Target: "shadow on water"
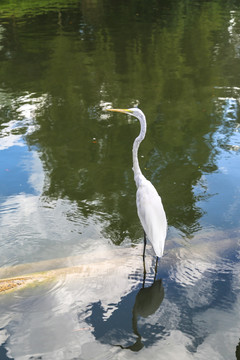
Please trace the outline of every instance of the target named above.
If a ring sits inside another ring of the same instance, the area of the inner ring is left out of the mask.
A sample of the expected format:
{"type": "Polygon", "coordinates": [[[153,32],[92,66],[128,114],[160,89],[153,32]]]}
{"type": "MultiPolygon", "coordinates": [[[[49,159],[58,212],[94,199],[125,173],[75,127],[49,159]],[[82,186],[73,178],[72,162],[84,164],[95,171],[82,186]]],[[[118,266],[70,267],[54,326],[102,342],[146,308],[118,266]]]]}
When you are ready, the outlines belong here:
{"type": "Polygon", "coordinates": [[[157,267],[155,267],[155,273],[153,282],[151,286],[145,287],[146,273],[143,274],[142,288],[133,291],[121,300],[116,309],[106,321],[104,318],[104,312],[100,302],[93,304],[91,308],[91,314],[86,321],[94,327],[93,333],[96,339],[103,343],[110,343],[123,349],[128,349],[135,352],[139,351],[145,346],[147,347],[153,344],[161,335],[161,326],[158,324],[151,325],[147,323],[141,324],[141,330],[139,329],[138,322],[139,317],[145,319],[154,314],[159,308],[164,298],[164,289],[162,279],[156,280],[156,274],[157,267]],[[131,345],[116,345],[115,342],[119,342],[119,340],[123,342],[131,342],[131,345]],[[143,336],[145,339],[144,343],[141,341],[143,336]],[[137,339],[131,335],[133,334],[137,336],[137,339]],[[130,328],[130,318],[132,319],[130,328]]]}

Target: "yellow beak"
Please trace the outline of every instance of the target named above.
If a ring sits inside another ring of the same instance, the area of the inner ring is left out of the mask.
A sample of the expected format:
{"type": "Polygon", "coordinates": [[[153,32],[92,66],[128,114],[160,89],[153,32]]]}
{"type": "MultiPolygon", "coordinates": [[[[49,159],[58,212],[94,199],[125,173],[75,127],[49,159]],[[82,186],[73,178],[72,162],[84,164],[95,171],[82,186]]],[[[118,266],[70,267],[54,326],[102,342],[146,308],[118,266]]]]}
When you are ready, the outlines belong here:
{"type": "Polygon", "coordinates": [[[132,113],[132,111],[128,109],[105,109],[108,111],[117,112],[126,113],[127,114],[132,113]]]}

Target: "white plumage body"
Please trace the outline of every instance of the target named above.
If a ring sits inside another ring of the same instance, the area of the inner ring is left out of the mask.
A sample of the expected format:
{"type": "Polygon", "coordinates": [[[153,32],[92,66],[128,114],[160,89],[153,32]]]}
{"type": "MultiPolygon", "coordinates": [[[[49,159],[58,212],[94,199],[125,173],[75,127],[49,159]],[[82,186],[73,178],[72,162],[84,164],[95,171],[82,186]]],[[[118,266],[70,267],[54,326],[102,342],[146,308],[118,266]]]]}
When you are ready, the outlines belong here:
{"type": "Polygon", "coordinates": [[[139,175],[137,185],[138,187],[136,195],[136,200],[137,210],[140,221],[148,239],[151,243],[155,252],[155,253],[160,258],[163,254],[167,229],[167,222],[166,217],[160,196],[158,194],[154,186],[143,175],[139,175]]]}

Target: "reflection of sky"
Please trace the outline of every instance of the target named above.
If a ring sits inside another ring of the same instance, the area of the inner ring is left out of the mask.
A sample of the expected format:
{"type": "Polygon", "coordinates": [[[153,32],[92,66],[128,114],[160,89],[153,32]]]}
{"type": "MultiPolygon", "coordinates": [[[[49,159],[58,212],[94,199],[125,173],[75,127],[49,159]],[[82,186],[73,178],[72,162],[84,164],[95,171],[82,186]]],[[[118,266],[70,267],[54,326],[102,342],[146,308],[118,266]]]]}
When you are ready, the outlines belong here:
{"type": "Polygon", "coordinates": [[[99,241],[103,244],[103,239],[99,236],[101,229],[99,222],[93,215],[87,222],[79,213],[78,206],[66,199],[59,199],[51,202],[41,197],[43,187],[46,181],[39,154],[36,150],[27,148],[24,136],[36,130],[35,119],[36,114],[44,104],[46,96],[35,97],[34,94],[26,94],[10,101],[9,97],[3,91],[0,95],[2,102],[2,108],[7,107],[8,111],[2,112],[5,116],[10,110],[12,117],[16,119],[1,124],[0,133],[0,206],[1,246],[0,266],[35,261],[43,259],[59,257],[70,255],[75,252],[84,251],[87,246],[91,249],[94,239],[95,245],[99,241]]]}
{"type": "MultiPolygon", "coordinates": [[[[5,344],[0,351],[10,348],[10,355],[24,359],[26,354],[46,354],[48,360],[59,358],[72,360],[73,356],[81,356],[85,359],[94,358],[101,352],[103,359],[112,358],[121,359],[123,355],[119,348],[114,348],[108,344],[120,344],[127,346],[134,343],[136,337],[132,330],[132,310],[137,292],[141,285],[139,281],[139,270],[143,266],[139,255],[138,261],[110,271],[104,270],[99,264],[99,274],[86,280],[79,279],[76,283],[70,278],[48,287],[46,292],[42,289],[27,289],[25,295],[20,297],[13,311],[4,303],[6,316],[0,318],[0,344],[5,344]]],[[[234,354],[240,330],[236,313],[239,314],[239,301],[235,290],[239,288],[238,265],[227,259],[224,263],[220,260],[224,249],[223,242],[225,234],[219,239],[218,234],[213,232],[212,237],[221,244],[219,248],[213,246],[212,252],[203,247],[198,251],[194,248],[195,238],[191,239],[192,247],[180,248],[173,257],[166,257],[166,263],[160,269],[160,275],[165,283],[165,298],[159,309],[149,318],[138,318],[138,329],[143,337],[144,347],[138,355],[139,359],[161,355],[168,359],[174,359],[177,353],[180,359],[222,359],[226,359],[234,354]]],[[[32,120],[35,110],[34,103],[39,109],[39,101],[34,101],[28,106],[29,97],[23,97],[23,104],[17,106],[18,122],[6,123],[2,132],[0,157],[1,171],[0,179],[1,199],[0,209],[1,243],[1,266],[53,258],[80,253],[89,254],[90,250],[98,251],[106,244],[105,239],[99,237],[103,225],[96,218],[84,219],[79,216],[78,205],[66,199],[49,200],[40,198],[46,181],[38,152],[27,147],[22,136],[17,130],[25,125],[27,131],[35,131],[32,120]]],[[[219,150],[217,173],[204,174],[194,192],[200,192],[203,187],[208,194],[213,194],[208,201],[199,201],[198,205],[206,211],[201,223],[219,228],[235,227],[239,225],[240,200],[239,175],[239,135],[237,125],[232,136],[226,140],[222,128],[216,136],[216,146],[219,150]]],[[[234,123],[237,109],[236,103],[231,97],[220,101],[225,103],[223,115],[234,123]]],[[[126,359],[132,359],[132,351],[124,354],[126,359]]],[[[201,234],[204,243],[211,235],[201,234]]],[[[227,243],[226,250],[231,247],[227,243]]]]}
{"type": "Polygon", "coordinates": [[[0,151],[1,176],[0,177],[0,196],[3,197],[23,193],[32,194],[36,192],[32,185],[29,181],[30,174],[30,169],[25,169],[24,162],[32,163],[32,157],[34,154],[30,154],[26,146],[11,146],[10,148],[0,151]]]}
{"type": "MultiPolygon", "coordinates": [[[[0,359],[4,349],[10,349],[9,356],[22,360],[34,358],[67,360],[80,359],[133,359],[133,354],[129,351],[121,351],[108,343],[117,343],[121,335],[126,344],[134,337],[131,327],[131,313],[137,291],[140,286],[137,276],[142,269],[141,257],[137,255],[138,261],[123,265],[120,269],[117,265],[110,271],[99,265],[98,274],[93,277],[72,281],[71,276],[45,287],[27,289],[11,297],[0,299],[1,308],[0,325],[0,359]]],[[[212,233],[212,253],[208,248],[197,251],[195,246],[196,236],[171,257],[171,251],[160,266],[160,276],[164,278],[165,298],[157,312],[147,319],[139,318],[139,330],[144,336],[143,340],[145,347],[138,355],[138,359],[204,359],[219,360],[234,359],[234,352],[240,336],[239,265],[231,259],[237,254],[233,251],[228,258],[225,252],[231,251],[231,243],[223,246],[228,236],[226,230],[221,238],[217,232],[212,233]]],[[[25,94],[13,104],[18,122],[13,120],[8,122],[1,134],[0,143],[0,213],[1,217],[0,266],[57,257],[74,253],[85,253],[92,267],[94,259],[89,256],[91,248],[98,252],[105,240],[99,237],[102,227],[97,218],[84,219],[79,216],[78,205],[65,199],[50,200],[41,198],[42,187],[47,186],[38,152],[27,149],[22,136],[35,129],[34,120],[36,113],[44,103],[45,96],[38,98],[31,94],[25,94]]],[[[227,139],[222,127],[216,137],[216,146],[219,150],[218,163],[218,171],[212,174],[204,174],[195,191],[201,193],[201,188],[206,189],[207,194],[214,194],[207,200],[199,201],[197,205],[207,212],[201,220],[207,232],[200,232],[200,239],[204,244],[210,235],[207,226],[239,228],[240,199],[239,174],[239,148],[240,144],[239,129],[236,125],[234,134],[227,139]]],[[[235,88],[235,97],[231,96],[220,98],[216,101],[223,104],[223,118],[234,128],[239,95],[239,89],[235,88]]],[[[239,51],[235,13],[231,12],[229,30],[238,58],[239,51]]],[[[107,115],[102,113],[101,119],[105,120],[107,115]]],[[[129,248],[126,252],[130,253],[134,250],[129,248]]],[[[2,34],[0,26],[0,43],[2,34]]],[[[105,257],[111,256],[106,252],[105,257]]]]}
{"type": "MultiPolygon", "coordinates": [[[[2,137],[0,140],[0,151],[2,151],[6,149],[8,149],[13,146],[19,146],[17,147],[24,146],[24,143],[22,141],[22,137],[21,135],[11,134],[11,133],[6,136],[7,137],[2,137]]],[[[10,127],[9,125],[8,129],[10,127]]]]}
{"type": "MultiPolygon", "coordinates": [[[[71,277],[42,288],[28,289],[16,299],[13,308],[0,299],[4,315],[0,319],[0,340],[3,350],[10,349],[9,355],[23,360],[34,354],[50,359],[96,358],[100,354],[102,359],[123,359],[123,352],[117,347],[111,345],[120,343],[125,347],[137,340],[131,328],[132,310],[137,292],[140,288],[139,271],[143,267],[140,255],[138,262],[124,265],[111,271],[103,270],[99,264],[99,274],[91,278],[72,281],[71,277]]],[[[166,258],[165,265],[160,266],[160,275],[164,280],[165,297],[159,309],[149,318],[138,318],[138,329],[142,336],[144,347],[138,355],[138,359],[156,358],[160,355],[167,359],[175,359],[177,353],[180,360],[191,359],[208,359],[225,360],[233,357],[240,333],[239,322],[239,300],[237,294],[239,287],[238,264],[226,258],[221,261],[224,251],[223,241],[225,234],[220,239],[217,233],[212,232],[212,238],[220,244],[212,248],[212,252],[203,247],[198,251],[192,246],[180,248],[179,252],[166,258]]],[[[29,152],[27,147],[14,145],[3,150],[3,167],[8,170],[4,176],[8,176],[11,170],[14,174],[9,192],[3,193],[0,211],[1,215],[1,230],[4,240],[1,244],[1,259],[5,265],[58,257],[69,254],[69,249],[89,254],[90,244],[82,244],[80,239],[91,239],[93,249],[98,252],[104,240],[99,238],[100,227],[95,219],[88,219],[84,225],[83,219],[79,218],[77,205],[67,200],[60,199],[50,203],[44,202],[40,197],[44,182],[42,165],[36,151],[29,152]],[[75,222],[68,220],[68,213],[75,214],[75,222]]],[[[235,184],[238,180],[238,153],[231,153],[221,150],[218,162],[218,172],[205,176],[204,185],[209,193],[217,193],[207,202],[202,202],[201,206],[207,211],[206,219],[217,227],[223,221],[237,224],[239,204],[238,188],[235,184]]],[[[125,350],[124,359],[132,359],[133,352],[125,350]]],[[[231,247],[226,245],[228,252],[231,247]]],[[[204,234],[201,235],[205,242],[204,234]]]]}
{"type": "MultiPolygon", "coordinates": [[[[130,350],[123,351],[114,345],[128,346],[137,340],[132,328],[132,311],[137,293],[141,286],[142,272],[142,260],[138,253],[140,248],[130,250],[125,248],[120,255],[107,251],[108,257],[115,265],[109,270],[104,261],[96,264],[95,274],[84,279],[78,276],[71,276],[40,288],[27,289],[12,300],[1,298],[1,306],[5,315],[0,318],[0,332],[1,343],[6,342],[4,347],[10,350],[9,356],[26,360],[32,354],[37,354],[49,360],[56,359],[72,360],[73,358],[86,359],[132,359],[134,355],[130,350]]],[[[157,311],[145,318],[138,316],[138,330],[141,335],[144,347],[138,354],[138,359],[145,359],[149,357],[158,358],[160,352],[164,359],[175,359],[177,353],[180,360],[191,359],[234,359],[234,354],[239,338],[239,301],[237,293],[239,289],[239,270],[238,261],[234,262],[227,256],[222,260],[226,248],[232,249],[231,241],[224,246],[224,233],[220,234],[213,233],[207,250],[201,243],[204,232],[199,240],[199,246],[185,248],[177,252],[173,251],[160,265],[158,276],[163,278],[165,296],[157,311]],[[220,239],[218,247],[214,246],[216,238],[220,239]]],[[[152,282],[148,263],[147,287],[152,282]]],[[[231,240],[236,241],[237,236],[231,240]]]]}
{"type": "MultiPolygon", "coordinates": [[[[18,120],[11,120],[1,124],[0,137],[0,196],[3,197],[23,193],[32,194],[36,192],[34,185],[30,179],[32,169],[35,165],[37,161],[36,152],[30,152],[23,139],[23,135],[29,133],[35,129],[33,125],[33,117],[39,106],[39,102],[43,102],[42,98],[38,99],[29,98],[32,95],[25,95],[12,102],[12,107],[15,108],[15,114],[18,120]]],[[[0,97],[9,105],[9,99],[3,92],[0,97]]],[[[42,176],[40,176],[39,181],[42,182],[42,176]]],[[[40,189],[38,184],[37,185],[38,193],[40,189]]],[[[37,172],[42,174],[42,169],[37,172]]],[[[4,107],[4,102],[2,106],[4,107]]]]}
{"type": "Polygon", "coordinates": [[[208,189],[208,193],[213,195],[209,201],[201,201],[197,204],[207,212],[203,217],[202,222],[206,225],[213,225],[213,226],[222,228],[234,227],[234,228],[239,226],[240,200],[240,186],[238,185],[239,179],[239,154],[233,154],[231,158],[225,157],[221,150],[223,157],[219,160],[218,165],[219,170],[215,173],[205,177],[208,189]]]}
{"type": "MultiPolygon", "coordinates": [[[[217,165],[218,171],[209,175],[203,175],[199,183],[195,188],[195,193],[201,193],[201,189],[205,189],[212,197],[207,201],[199,201],[197,204],[206,212],[202,219],[202,223],[206,226],[212,225],[218,228],[227,228],[231,227],[235,228],[239,226],[240,200],[239,171],[240,149],[240,139],[238,113],[239,104],[238,103],[238,98],[228,97],[218,98],[219,105],[225,123],[215,135],[215,142],[214,146],[218,149],[217,165]],[[228,137],[225,129],[226,123],[232,130],[232,134],[228,137]]],[[[228,88],[223,90],[227,92],[232,90],[228,88]]],[[[239,88],[233,90],[239,94],[239,88]]]]}

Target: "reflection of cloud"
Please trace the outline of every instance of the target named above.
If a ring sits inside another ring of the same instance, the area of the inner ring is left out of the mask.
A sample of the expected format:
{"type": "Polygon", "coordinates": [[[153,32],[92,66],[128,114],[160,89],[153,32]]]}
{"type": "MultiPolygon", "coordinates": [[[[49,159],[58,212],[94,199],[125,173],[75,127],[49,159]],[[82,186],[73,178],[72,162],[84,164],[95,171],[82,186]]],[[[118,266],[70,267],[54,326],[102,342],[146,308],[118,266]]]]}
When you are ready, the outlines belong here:
{"type": "Polygon", "coordinates": [[[0,150],[4,150],[9,148],[13,146],[25,146],[22,140],[22,136],[20,135],[14,135],[10,134],[7,138],[0,138],[0,150]]]}
{"type": "Polygon", "coordinates": [[[21,119],[32,119],[36,117],[36,113],[41,110],[41,108],[45,106],[48,96],[47,94],[43,94],[40,96],[36,96],[36,94],[32,93],[26,93],[26,94],[17,98],[13,101],[13,107],[18,114],[21,119]]]}
{"type": "Polygon", "coordinates": [[[4,126],[1,132],[0,133],[0,150],[4,150],[9,148],[13,146],[25,146],[24,141],[23,143],[22,135],[20,134],[16,134],[13,132],[16,127],[16,121],[11,121],[6,124],[1,125],[4,126]]]}
{"type": "Polygon", "coordinates": [[[1,265],[35,261],[52,258],[61,257],[75,253],[76,254],[86,249],[90,250],[98,244],[101,247],[105,240],[99,238],[102,226],[94,216],[86,223],[83,217],[79,213],[77,205],[68,200],[57,200],[56,202],[46,203],[38,196],[23,194],[10,197],[0,205],[0,211],[1,217],[0,221],[2,242],[1,240],[1,259],[5,259],[1,265]],[[74,218],[72,222],[72,216],[68,217],[68,213],[74,214],[74,218]]]}
{"type": "Polygon", "coordinates": [[[24,167],[30,174],[28,181],[32,188],[34,188],[36,192],[40,195],[42,191],[44,182],[44,174],[41,160],[40,160],[37,152],[32,150],[31,154],[32,156],[30,160],[28,158],[26,162],[24,162],[24,167]]]}
{"type": "Polygon", "coordinates": [[[0,93],[0,98],[4,97],[3,98],[3,103],[2,107],[6,104],[13,112],[12,117],[16,117],[18,119],[12,120],[2,124],[2,129],[0,132],[0,150],[3,150],[13,146],[24,146],[24,141],[22,137],[24,133],[24,135],[32,133],[36,130],[38,125],[34,124],[34,119],[36,115],[37,111],[39,111],[45,103],[48,95],[43,95],[38,97],[34,97],[34,94],[26,94],[17,98],[14,100],[9,101],[9,98],[4,93],[0,93]]]}
{"type": "MultiPolygon", "coordinates": [[[[10,355],[16,358],[20,359],[33,354],[44,354],[48,360],[57,359],[73,360],[74,355],[77,359],[82,350],[85,354],[84,344],[92,343],[91,348],[88,352],[88,357],[91,353],[93,358],[98,355],[99,345],[94,344],[95,340],[90,326],[84,321],[87,316],[90,302],[97,302],[101,299],[102,307],[108,311],[108,308],[115,307],[124,295],[131,292],[131,289],[139,283],[134,276],[129,280],[129,274],[134,274],[138,268],[142,265],[142,260],[141,256],[136,256],[136,249],[132,249],[134,254],[130,253],[129,249],[121,249],[120,254],[116,251],[112,253],[108,247],[106,251],[102,250],[103,255],[112,266],[105,266],[106,260],[99,264],[95,265],[98,269],[93,276],[88,276],[85,280],[78,276],[70,275],[56,283],[53,286],[49,285],[47,291],[41,291],[40,297],[38,290],[30,289],[32,294],[30,298],[23,293],[14,307],[14,311],[11,315],[12,323],[10,319],[3,325],[8,329],[10,329],[11,335],[9,339],[8,346],[11,350],[10,355]]],[[[95,255],[88,254],[88,262],[92,262],[94,268],[95,255]]],[[[108,353],[110,347],[100,347],[108,353]]],[[[27,289],[25,294],[29,294],[27,289]]],[[[2,318],[0,322],[2,325],[2,318]]]]}
{"type": "MultiPolygon", "coordinates": [[[[228,304],[228,309],[224,308],[213,308],[207,309],[203,314],[197,314],[194,318],[194,324],[201,322],[204,328],[208,330],[208,334],[203,343],[199,345],[197,352],[194,359],[212,359],[216,360],[235,359],[235,351],[239,340],[240,334],[240,298],[239,295],[234,303],[228,304]]],[[[234,283],[238,278],[238,291],[240,286],[239,279],[239,267],[237,264],[234,273],[234,283]]]]}
{"type": "Polygon", "coordinates": [[[94,215],[86,222],[79,212],[78,205],[66,199],[60,199],[50,203],[44,201],[41,197],[44,181],[44,174],[38,152],[32,151],[30,156],[20,164],[29,175],[28,181],[33,189],[34,188],[37,195],[21,193],[15,196],[11,196],[5,199],[0,205],[1,247],[1,266],[25,262],[29,262],[62,256],[74,253],[74,248],[77,254],[81,248],[82,251],[89,246],[90,249],[94,246],[93,241],[103,243],[99,237],[102,227],[94,215]]]}
{"type": "Polygon", "coordinates": [[[226,209],[225,216],[224,216],[227,221],[232,222],[235,216],[237,216],[239,219],[238,213],[239,215],[240,203],[240,186],[236,186],[234,189],[234,194],[231,202],[228,208],[226,209]]]}
{"type": "Polygon", "coordinates": [[[228,168],[227,168],[224,166],[220,166],[219,169],[221,172],[221,173],[225,174],[228,174],[228,168]]]}
{"type": "MultiPolygon", "coordinates": [[[[33,354],[39,354],[48,360],[57,359],[73,360],[73,358],[90,359],[98,358],[119,360],[123,358],[132,360],[133,354],[107,344],[102,344],[95,339],[93,328],[86,320],[92,313],[92,304],[96,303],[104,316],[101,320],[105,323],[119,306],[139,285],[141,280],[142,262],[140,247],[123,249],[117,249],[108,246],[99,248],[94,246],[95,255],[87,253],[84,261],[91,268],[96,266],[95,274],[84,278],[73,274],[53,284],[49,284],[45,289],[27,289],[14,299],[14,309],[6,319],[0,318],[0,326],[8,330],[3,333],[2,341],[7,341],[7,347],[11,350],[9,355],[19,359],[29,358],[33,354]],[[98,261],[101,257],[104,262],[97,262],[95,256],[99,251],[98,261]]],[[[154,345],[143,348],[138,355],[138,359],[155,358],[161,357],[170,360],[176,360],[176,353],[179,360],[202,359],[233,359],[240,331],[239,302],[237,296],[233,300],[224,290],[217,293],[216,281],[220,281],[223,287],[227,282],[237,295],[239,287],[239,264],[229,264],[221,259],[221,254],[226,254],[226,249],[231,248],[231,242],[226,241],[226,233],[209,232],[198,234],[198,244],[181,249],[171,250],[169,257],[163,258],[159,265],[167,272],[165,280],[165,298],[159,309],[144,322],[144,318],[138,319],[138,326],[148,332],[147,323],[152,326],[157,335],[154,345]],[[186,264],[190,270],[190,282],[184,268],[186,264]],[[232,279],[232,285],[226,277],[221,278],[221,274],[228,275],[232,279]],[[202,242],[206,243],[206,237],[210,242],[203,246],[202,242]],[[193,307],[198,310],[193,312],[193,307]]],[[[2,309],[9,314],[9,298],[1,302],[2,309]]],[[[130,309],[123,305],[122,311],[130,311],[130,327],[132,303],[130,309]]],[[[150,332],[142,334],[145,342],[150,332]]],[[[99,313],[96,312],[94,319],[98,323],[99,313]]],[[[238,233],[231,241],[235,244],[238,233]]]]}
{"type": "Polygon", "coordinates": [[[214,270],[215,265],[207,261],[204,257],[202,258],[198,256],[194,256],[190,254],[184,248],[179,250],[179,255],[178,255],[181,260],[176,263],[175,267],[171,270],[170,274],[170,278],[171,278],[182,286],[184,287],[193,286],[200,280],[204,277],[205,271],[214,270]]]}

